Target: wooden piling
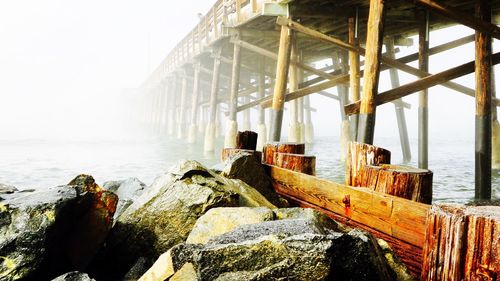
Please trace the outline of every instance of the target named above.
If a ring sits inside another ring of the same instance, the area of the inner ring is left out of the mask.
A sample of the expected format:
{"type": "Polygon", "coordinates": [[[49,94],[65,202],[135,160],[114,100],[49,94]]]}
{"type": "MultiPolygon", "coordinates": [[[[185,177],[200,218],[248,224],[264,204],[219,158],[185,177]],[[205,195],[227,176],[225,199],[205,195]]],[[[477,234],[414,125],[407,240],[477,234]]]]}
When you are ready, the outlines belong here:
{"type": "MultiPolygon", "coordinates": [[[[403,157],[403,162],[410,162],[411,158],[411,153],[409,141],[408,132],[405,115],[404,108],[402,104],[402,99],[397,99],[395,105],[395,109],[398,127],[400,141],[403,157]]],[[[400,84],[398,70],[394,68],[390,68],[390,76],[392,88],[396,88],[400,87],[400,84]]],[[[386,45],[387,53],[390,58],[395,59],[394,38],[390,38],[386,45]]]]}
{"type": "MultiPolygon", "coordinates": [[[[418,123],[418,167],[424,169],[428,169],[428,90],[424,89],[419,94],[418,123]]],[[[429,56],[428,50],[429,48],[429,13],[426,10],[418,15],[420,19],[419,32],[419,68],[421,71],[428,72],[429,56]]]]}
{"type": "Polygon", "coordinates": [[[375,102],[375,95],[377,94],[380,66],[381,52],[383,41],[383,36],[385,12],[384,0],[370,0],[370,8],[369,13],[366,46],[363,92],[361,103],[358,137],[358,141],[373,145],[376,107],[375,102]]]}
{"type": "Polygon", "coordinates": [[[213,71],[211,89],[210,98],[209,113],[209,117],[207,127],[205,132],[204,151],[209,152],[213,152],[215,149],[216,125],[217,103],[217,99],[219,90],[219,86],[220,66],[221,62],[220,57],[221,49],[219,46],[214,52],[213,71]]]}
{"type": "Polygon", "coordinates": [[[361,143],[355,142],[350,142],[348,146],[347,154],[346,159],[346,169],[345,184],[351,186],[360,186],[362,181],[362,171],[365,166],[369,165],[373,165],[390,164],[391,154],[388,150],[368,144],[361,143]]]}
{"type": "Polygon", "coordinates": [[[193,89],[191,105],[190,128],[189,127],[188,143],[196,143],[197,127],[197,120],[199,107],[198,102],[200,95],[200,62],[195,62],[193,66],[194,74],[193,89]]]}
{"type": "Polygon", "coordinates": [[[177,130],[177,138],[182,140],[185,136],[185,128],[186,126],[185,121],[187,105],[187,76],[186,71],[183,71],[181,83],[181,93],[179,111],[177,119],[178,119],[177,130]]]}
{"type": "Polygon", "coordinates": [[[308,96],[304,96],[305,114],[304,118],[305,124],[305,142],[308,143],[313,143],[314,139],[314,126],[312,122],[311,109],[310,97],[308,96]]]}
{"type": "Polygon", "coordinates": [[[302,154],[302,156],[305,152],[305,145],[302,143],[291,143],[277,142],[273,142],[265,145],[263,151],[263,162],[270,165],[274,165],[276,161],[276,153],[302,154]]]}
{"type": "Polygon", "coordinates": [[[270,141],[279,141],[281,136],[281,130],[283,117],[284,101],[285,103],[284,97],[286,89],[288,73],[290,62],[291,51],[292,31],[289,27],[283,25],[281,28],[279,48],[278,58],[276,70],[276,78],[274,90],[271,117],[270,141]]]}
{"type": "MultiPolygon", "coordinates": [[[[258,106],[258,125],[257,134],[258,132],[257,150],[262,151],[263,147],[267,141],[267,129],[265,121],[265,111],[263,107],[258,106]]],[[[265,97],[265,79],[266,81],[265,72],[265,59],[263,56],[259,56],[258,82],[257,99],[261,99],[265,97]]]]}
{"type": "MultiPolygon", "coordinates": [[[[352,102],[356,102],[360,100],[360,63],[359,52],[349,51],[350,82],[350,86],[351,98],[352,102]]],[[[358,35],[358,31],[359,19],[358,9],[356,9],[355,16],[348,19],[348,42],[352,45],[357,47],[359,43],[358,35]]],[[[357,113],[351,117],[353,130],[353,139],[356,140],[357,139],[359,115],[357,113]]]]}
{"type": "Polygon", "coordinates": [[[177,76],[175,75],[172,77],[171,84],[172,91],[170,93],[169,105],[168,118],[168,125],[167,132],[169,136],[173,136],[175,130],[176,124],[176,119],[177,97],[177,76]]]}
{"type": "Polygon", "coordinates": [[[275,155],[275,160],[274,165],[279,167],[297,172],[306,174],[311,175],[316,175],[316,156],[309,156],[301,154],[294,154],[277,152],[275,155]]]}
{"type": "Polygon", "coordinates": [[[224,147],[228,148],[232,148],[236,146],[236,134],[238,129],[237,118],[238,95],[239,89],[240,79],[241,57],[241,47],[237,44],[233,44],[233,58],[232,62],[231,83],[229,102],[229,113],[227,122],[226,127],[226,134],[225,138],[224,147]]]}
{"type": "MultiPolygon", "coordinates": [[[[476,114],[475,131],[476,135],[475,146],[475,200],[491,200],[491,189],[492,145],[491,141],[492,137],[491,107],[492,93],[491,83],[492,67],[491,55],[492,53],[492,40],[490,35],[482,32],[476,31],[475,46],[475,58],[476,102],[476,114]]],[[[477,0],[475,9],[477,19],[491,22],[491,9],[490,2],[486,0],[477,0]]]]}
{"type": "Polygon", "coordinates": [[[236,139],[236,148],[240,149],[255,150],[256,150],[257,140],[258,134],[252,131],[245,131],[241,132],[238,132],[236,139]]]}
{"type": "MultiPolygon", "coordinates": [[[[288,142],[300,142],[300,128],[298,125],[298,100],[293,100],[288,103],[289,115],[288,142]]],[[[299,86],[299,70],[296,64],[291,64],[290,67],[288,75],[289,75],[289,93],[297,90],[299,86]]],[[[291,59],[295,61],[299,61],[299,52],[296,38],[294,36],[292,39],[292,44],[291,59]]]]}

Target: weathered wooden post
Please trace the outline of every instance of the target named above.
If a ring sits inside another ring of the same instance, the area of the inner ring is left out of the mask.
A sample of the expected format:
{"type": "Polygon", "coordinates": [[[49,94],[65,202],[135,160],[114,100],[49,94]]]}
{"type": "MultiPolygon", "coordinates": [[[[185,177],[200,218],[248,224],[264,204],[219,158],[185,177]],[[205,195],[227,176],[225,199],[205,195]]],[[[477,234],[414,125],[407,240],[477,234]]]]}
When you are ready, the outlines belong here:
{"type": "Polygon", "coordinates": [[[304,118],[305,124],[305,136],[304,138],[306,143],[313,143],[314,141],[314,126],[312,122],[311,110],[310,97],[308,96],[304,96],[305,114],[304,118]]]}
{"type": "MultiPolygon", "coordinates": [[[[242,112],[242,119],[241,130],[243,131],[247,131],[251,130],[251,109],[249,108],[242,112]]],[[[247,104],[250,102],[250,98],[248,95],[243,97],[243,104],[247,104]]]]}
{"type": "Polygon", "coordinates": [[[194,77],[193,86],[192,101],[191,108],[190,125],[188,139],[188,143],[195,143],[196,141],[197,129],[197,125],[196,125],[199,106],[198,107],[198,102],[200,94],[200,62],[197,62],[193,64],[194,70],[194,77]]]}
{"type": "MultiPolygon", "coordinates": [[[[352,102],[357,102],[360,98],[360,63],[359,52],[349,51],[350,82],[349,80],[351,97],[352,102]]],[[[356,9],[354,17],[349,17],[348,22],[348,42],[354,46],[358,46],[359,42],[358,36],[358,32],[359,18],[358,9],[356,9]]],[[[354,114],[351,118],[353,133],[353,139],[357,139],[358,127],[359,114],[354,114]]]]}
{"type": "Polygon", "coordinates": [[[370,8],[368,20],[368,26],[366,43],[365,64],[363,91],[361,102],[360,113],[358,137],[358,141],[369,144],[373,144],[374,134],[376,108],[375,97],[378,91],[378,87],[380,64],[381,52],[383,41],[383,36],[385,12],[384,1],[380,0],[370,0],[370,8]]]}
{"type": "MultiPolygon", "coordinates": [[[[289,102],[289,118],[288,141],[291,142],[300,142],[300,128],[298,125],[298,106],[297,99],[289,102]]],[[[294,64],[289,66],[289,91],[292,92],[298,90],[299,79],[298,75],[299,70],[297,66],[294,64]]],[[[292,43],[291,58],[296,61],[299,61],[297,41],[296,43],[296,37],[292,37],[292,43]]]]}
{"type": "MultiPolygon", "coordinates": [[[[418,167],[424,169],[428,169],[428,90],[426,89],[421,91],[419,95],[418,128],[418,167]]],[[[426,11],[420,14],[419,39],[419,69],[428,73],[429,56],[428,52],[429,46],[429,13],[426,11]]]]}
{"type": "Polygon", "coordinates": [[[214,58],[211,90],[210,97],[209,117],[207,127],[205,132],[204,151],[209,152],[213,152],[215,148],[216,123],[217,105],[217,99],[219,88],[219,82],[220,66],[221,62],[220,59],[221,49],[222,48],[218,47],[214,52],[214,58]]]}
{"type": "MultiPolygon", "coordinates": [[[[260,105],[258,108],[258,127],[257,131],[258,135],[257,145],[256,149],[261,151],[263,147],[267,141],[267,128],[265,122],[265,110],[260,105]]],[[[261,55],[259,60],[258,79],[258,84],[257,99],[262,99],[265,95],[265,58],[261,55]]]]}
{"type": "Polygon", "coordinates": [[[241,46],[237,44],[233,44],[233,57],[232,66],[231,83],[229,103],[229,113],[227,123],[226,134],[225,138],[224,147],[229,148],[234,148],[236,144],[236,137],[238,129],[237,118],[238,93],[239,91],[240,70],[241,64],[241,46]]]}
{"type": "MultiPolygon", "coordinates": [[[[395,104],[395,108],[401,146],[403,155],[403,162],[408,163],[411,159],[411,153],[409,141],[405,115],[404,108],[402,103],[402,99],[398,99],[395,104]]],[[[392,88],[396,88],[400,86],[399,74],[397,69],[391,67],[390,72],[390,76],[392,88]]],[[[390,38],[386,45],[388,56],[393,59],[395,59],[394,44],[394,39],[390,38]]]]}
{"type": "MultiPolygon", "coordinates": [[[[348,104],[348,88],[342,83],[337,86],[337,90],[339,98],[340,111],[341,117],[341,132],[340,137],[341,155],[341,159],[345,160],[347,149],[347,144],[352,140],[350,124],[348,116],[345,113],[344,107],[348,104]]],[[[348,74],[347,63],[347,54],[342,50],[338,50],[336,58],[334,58],[334,62],[337,66],[337,68],[341,70],[341,74],[346,75],[348,74]]]]}
{"type": "MultiPolygon", "coordinates": [[[[475,45],[475,69],[476,91],[476,114],[475,133],[476,137],[475,144],[475,200],[491,200],[491,186],[492,150],[491,114],[492,90],[491,86],[492,64],[491,58],[492,50],[492,41],[490,35],[476,30],[475,45]]],[[[477,18],[491,23],[491,9],[490,2],[486,0],[477,0],[475,10],[477,18]]]]}
{"type": "Polygon", "coordinates": [[[187,74],[185,70],[183,72],[182,70],[181,90],[181,94],[179,110],[177,129],[177,138],[182,140],[185,136],[185,125],[186,127],[185,120],[187,104],[186,99],[187,101],[187,74]]]}
{"type": "Polygon", "coordinates": [[[281,136],[281,130],[283,117],[284,99],[287,83],[288,72],[290,63],[292,34],[292,30],[288,26],[282,25],[281,28],[279,48],[278,58],[276,70],[276,78],[274,90],[271,117],[270,141],[279,141],[281,136]]]}

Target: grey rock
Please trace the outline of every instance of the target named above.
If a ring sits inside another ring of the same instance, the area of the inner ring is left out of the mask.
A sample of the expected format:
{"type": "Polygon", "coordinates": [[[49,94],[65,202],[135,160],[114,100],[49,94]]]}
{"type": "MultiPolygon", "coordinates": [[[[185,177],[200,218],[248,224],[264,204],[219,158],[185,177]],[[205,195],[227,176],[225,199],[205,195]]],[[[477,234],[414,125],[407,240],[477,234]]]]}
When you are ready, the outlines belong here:
{"type": "Polygon", "coordinates": [[[5,194],[11,194],[19,190],[17,188],[13,186],[0,183],[0,195],[5,194]]]}
{"type": "Polygon", "coordinates": [[[103,185],[103,189],[110,191],[114,193],[118,196],[119,200],[116,211],[114,217],[115,220],[132,204],[135,199],[141,196],[147,186],[142,182],[136,178],[129,178],[124,180],[112,181],[105,182],[103,185]]]}
{"type": "Polygon", "coordinates": [[[89,277],[86,273],[82,273],[77,271],[72,271],[74,272],[69,272],[62,275],[52,280],[53,281],[95,281],[95,280],[89,277]]]}
{"type": "Polygon", "coordinates": [[[123,281],[135,281],[139,279],[151,266],[152,265],[149,259],[142,257],[141,256],[127,273],[122,280],[123,281]]]}
{"type": "Polygon", "coordinates": [[[263,166],[255,157],[255,156],[247,152],[242,151],[231,157],[226,160],[222,169],[221,175],[228,178],[241,180],[250,186],[254,188],[270,201],[273,205],[280,207],[288,207],[289,203],[275,192],[270,178],[265,171],[263,166]]]}

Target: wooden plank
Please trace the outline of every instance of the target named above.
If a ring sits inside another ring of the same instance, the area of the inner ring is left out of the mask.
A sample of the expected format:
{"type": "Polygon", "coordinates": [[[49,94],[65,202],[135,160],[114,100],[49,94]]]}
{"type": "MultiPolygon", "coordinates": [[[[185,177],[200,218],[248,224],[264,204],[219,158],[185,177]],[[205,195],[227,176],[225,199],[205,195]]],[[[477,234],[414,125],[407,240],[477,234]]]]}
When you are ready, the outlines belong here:
{"type": "Polygon", "coordinates": [[[442,15],[458,22],[473,29],[490,35],[497,39],[500,39],[500,27],[497,26],[488,21],[473,17],[468,13],[459,10],[455,8],[438,2],[433,0],[414,0],[415,3],[423,5],[429,9],[442,15]]]}
{"type": "Polygon", "coordinates": [[[425,226],[429,205],[419,203],[369,190],[365,188],[351,187],[315,177],[287,170],[274,166],[267,166],[275,187],[278,192],[301,200],[325,209],[393,237],[422,249],[425,237],[425,226]]]}
{"type": "MultiPolygon", "coordinates": [[[[457,78],[474,72],[475,64],[475,60],[461,65],[426,77],[391,90],[385,91],[377,96],[376,101],[377,106],[406,96],[419,91],[423,89],[438,85],[445,81],[457,78]]],[[[345,106],[346,114],[353,114],[359,112],[360,102],[356,102],[345,106]]],[[[493,65],[500,63],[500,51],[491,56],[493,65]]]]}

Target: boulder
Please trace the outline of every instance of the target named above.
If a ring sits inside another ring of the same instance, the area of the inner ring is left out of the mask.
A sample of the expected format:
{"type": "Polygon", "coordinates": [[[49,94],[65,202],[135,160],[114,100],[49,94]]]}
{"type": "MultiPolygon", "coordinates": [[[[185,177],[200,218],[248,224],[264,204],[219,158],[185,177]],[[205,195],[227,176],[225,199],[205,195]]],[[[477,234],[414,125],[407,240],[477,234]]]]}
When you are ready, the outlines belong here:
{"type": "MultiPolygon", "coordinates": [[[[13,186],[0,183],[0,195],[5,194],[11,194],[19,190],[17,188],[13,186]]],[[[1,200],[1,196],[0,198],[1,200]]]]}
{"type": "Polygon", "coordinates": [[[241,180],[250,186],[254,188],[276,206],[281,207],[288,207],[289,205],[287,201],[276,193],[272,185],[271,179],[267,174],[261,162],[257,160],[255,156],[250,153],[242,151],[230,157],[224,162],[224,166],[222,169],[221,175],[227,178],[241,180]]]}
{"type": "Polygon", "coordinates": [[[186,241],[186,243],[197,244],[204,244],[211,238],[228,232],[239,226],[273,220],[274,219],[274,215],[273,211],[265,207],[254,208],[242,207],[237,208],[218,208],[212,209],[198,219],[195,224],[186,241]]]}
{"type": "Polygon", "coordinates": [[[195,224],[197,219],[211,209],[218,207],[234,207],[247,204],[251,206],[259,206],[263,205],[273,207],[265,198],[252,188],[241,182],[224,178],[210,171],[195,161],[184,161],[179,163],[167,173],[158,177],[151,186],[146,189],[143,194],[132,203],[118,219],[106,242],[106,246],[93,263],[91,269],[92,276],[99,280],[104,279],[114,280],[121,279],[139,257],[144,257],[152,262],[173,246],[186,240],[195,224]]]}
{"type": "Polygon", "coordinates": [[[52,280],[53,281],[95,281],[95,280],[90,278],[86,273],[76,272],[78,271],[72,271],[74,272],[69,272],[58,277],[52,280]]]}
{"type": "Polygon", "coordinates": [[[195,269],[194,268],[192,263],[187,263],[182,266],[182,268],[177,271],[169,280],[170,281],[196,281],[200,280],[197,275],[197,273],[195,269]]]}
{"type": "Polygon", "coordinates": [[[146,185],[136,178],[129,178],[124,180],[112,181],[105,182],[103,185],[103,189],[114,193],[118,196],[119,200],[116,211],[114,217],[115,220],[132,204],[135,199],[141,196],[145,189],[146,185]]]}
{"type": "Polygon", "coordinates": [[[70,271],[83,269],[101,245],[111,226],[113,213],[117,200],[115,195],[111,193],[100,191],[97,185],[90,184],[94,180],[88,176],[78,178],[84,181],[72,182],[76,185],[59,186],[32,192],[16,192],[3,196],[4,200],[0,202],[0,280],[49,280],[62,273],[70,271]]]}

